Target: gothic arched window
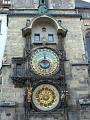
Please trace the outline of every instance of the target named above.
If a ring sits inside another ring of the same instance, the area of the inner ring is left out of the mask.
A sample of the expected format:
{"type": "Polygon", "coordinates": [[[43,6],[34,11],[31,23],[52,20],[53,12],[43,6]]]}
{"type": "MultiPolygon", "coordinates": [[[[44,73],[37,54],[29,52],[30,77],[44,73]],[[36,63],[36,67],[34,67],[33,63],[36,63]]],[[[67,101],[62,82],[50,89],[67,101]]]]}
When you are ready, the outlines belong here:
{"type": "Polygon", "coordinates": [[[44,0],[42,0],[43,5],[44,4],[44,0]]]}
{"type": "Polygon", "coordinates": [[[45,2],[45,0],[39,0],[39,4],[44,4],[45,2]]]}
{"type": "Polygon", "coordinates": [[[90,60],[90,31],[88,32],[87,32],[85,36],[86,46],[86,50],[89,62],[90,60]]]}
{"type": "Polygon", "coordinates": [[[39,0],[39,4],[44,4],[48,6],[48,0],[39,0]]]}

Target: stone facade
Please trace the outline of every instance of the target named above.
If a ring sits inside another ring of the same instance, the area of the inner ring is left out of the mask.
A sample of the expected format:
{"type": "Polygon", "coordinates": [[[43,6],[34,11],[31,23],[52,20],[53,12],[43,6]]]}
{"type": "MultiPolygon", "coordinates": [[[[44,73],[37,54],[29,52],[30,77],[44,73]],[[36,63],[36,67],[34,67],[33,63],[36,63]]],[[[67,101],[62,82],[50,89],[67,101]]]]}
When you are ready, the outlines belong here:
{"type": "MultiPolygon", "coordinates": [[[[3,11],[8,13],[8,21],[7,38],[5,50],[4,54],[4,58],[2,66],[2,83],[0,96],[0,100],[13,100],[19,103],[23,104],[24,98],[24,87],[22,88],[16,88],[13,83],[12,77],[13,73],[13,69],[15,66],[12,61],[12,58],[23,58],[24,54],[24,50],[26,45],[26,40],[27,40],[24,35],[23,37],[22,31],[26,26],[26,21],[29,20],[30,24],[27,30],[27,31],[31,30],[31,41],[32,46],[34,49],[37,45],[33,44],[34,42],[34,34],[38,32],[41,36],[42,39],[44,35],[44,37],[47,38],[47,33],[54,34],[55,38],[55,41],[49,46],[51,47],[55,49],[56,49],[56,44],[59,48],[59,41],[57,33],[57,28],[60,29],[60,34],[63,27],[67,31],[66,36],[62,37],[65,53],[66,51],[66,58],[64,62],[65,76],[65,78],[67,86],[67,90],[69,94],[68,106],[72,108],[68,110],[68,116],[70,120],[71,120],[73,116],[77,116],[78,117],[74,119],[77,120],[83,120],[90,119],[90,115],[89,114],[90,110],[88,106],[88,110],[84,111],[80,106],[78,107],[79,102],[78,102],[80,98],[87,96],[90,94],[90,89],[89,85],[90,83],[90,79],[88,73],[88,60],[86,56],[85,41],[85,35],[86,31],[90,30],[90,23],[89,25],[90,20],[88,19],[81,18],[80,12],[80,8],[75,8],[75,1],[73,0],[61,1],[63,0],[58,0],[58,2],[49,0],[49,9],[45,16],[43,15],[40,16],[38,13],[37,7],[39,3],[39,2],[35,1],[31,1],[27,0],[26,2],[23,0],[24,1],[11,0],[11,4],[10,9],[6,11],[3,8],[3,11]],[[42,29],[43,25],[46,29],[46,33],[42,34],[42,29]],[[56,23],[58,27],[56,28],[56,23]],[[61,28],[59,28],[59,24],[61,28]],[[21,9],[18,8],[23,8],[21,9]]],[[[63,117],[62,117],[62,120],[65,118],[63,117]]],[[[54,118],[50,118],[50,120],[53,119],[54,118]]],[[[41,46],[40,44],[39,47],[41,46]]],[[[32,120],[34,119],[33,117],[32,120]]]]}
{"type": "MultiPolygon", "coordinates": [[[[58,1],[52,0],[48,0],[49,8],[50,9],[71,9],[75,8],[75,5],[73,0],[56,0],[58,1]]],[[[39,1],[37,0],[11,0],[12,4],[11,8],[12,7],[17,8],[28,8],[31,9],[29,8],[33,9],[33,8],[37,9],[39,4],[39,1]]]]}

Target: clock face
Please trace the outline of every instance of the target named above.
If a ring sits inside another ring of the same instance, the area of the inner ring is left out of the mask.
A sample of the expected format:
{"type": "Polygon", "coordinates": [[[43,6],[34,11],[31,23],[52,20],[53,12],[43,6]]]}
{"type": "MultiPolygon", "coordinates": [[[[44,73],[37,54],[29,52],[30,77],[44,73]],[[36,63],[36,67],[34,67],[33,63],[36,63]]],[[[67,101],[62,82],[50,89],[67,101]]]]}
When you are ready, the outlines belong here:
{"type": "Polygon", "coordinates": [[[49,76],[57,72],[58,71],[60,62],[59,59],[58,55],[53,51],[51,49],[43,48],[44,49],[41,48],[36,50],[32,53],[31,58],[31,68],[33,72],[34,70],[34,73],[42,76],[49,76]]]}
{"type": "Polygon", "coordinates": [[[39,8],[39,14],[43,14],[47,12],[48,10],[47,6],[45,5],[40,5],[39,8]]]}
{"type": "Polygon", "coordinates": [[[46,111],[52,110],[56,108],[59,104],[60,99],[60,95],[59,92],[55,86],[48,84],[42,84],[38,86],[34,89],[32,97],[33,105],[34,103],[35,107],[39,109],[39,110],[46,111]]]}

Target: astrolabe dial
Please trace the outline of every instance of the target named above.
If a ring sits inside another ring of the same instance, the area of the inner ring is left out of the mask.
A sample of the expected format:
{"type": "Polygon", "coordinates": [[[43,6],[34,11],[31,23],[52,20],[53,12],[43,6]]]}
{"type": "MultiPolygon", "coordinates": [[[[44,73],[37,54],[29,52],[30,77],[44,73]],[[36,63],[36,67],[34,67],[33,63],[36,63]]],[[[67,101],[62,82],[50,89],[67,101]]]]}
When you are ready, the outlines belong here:
{"type": "Polygon", "coordinates": [[[32,52],[31,59],[31,68],[34,73],[42,76],[49,76],[57,72],[59,68],[60,63],[59,58],[56,52],[50,49],[44,48],[38,48],[40,49],[36,49],[36,50],[32,52]]]}
{"type": "Polygon", "coordinates": [[[38,86],[34,89],[32,97],[32,99],[34,106],[38,109],[44,111],[49,111],[55,109],[58,105],[60,100],[60,96],[59,92],[56,87],[50,84],[42,84],[38,86]]]}

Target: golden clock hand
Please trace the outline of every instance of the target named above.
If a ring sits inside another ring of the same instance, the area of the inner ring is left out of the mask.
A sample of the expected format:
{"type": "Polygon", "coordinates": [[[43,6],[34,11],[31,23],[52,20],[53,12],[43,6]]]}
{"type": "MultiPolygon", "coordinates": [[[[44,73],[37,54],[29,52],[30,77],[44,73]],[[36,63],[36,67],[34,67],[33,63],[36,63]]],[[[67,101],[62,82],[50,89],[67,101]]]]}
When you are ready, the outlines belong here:
{"type": "Polygon", "coordinates": [[[46,55],[44,53],[44,61],[46,59],[46,55]]]}

